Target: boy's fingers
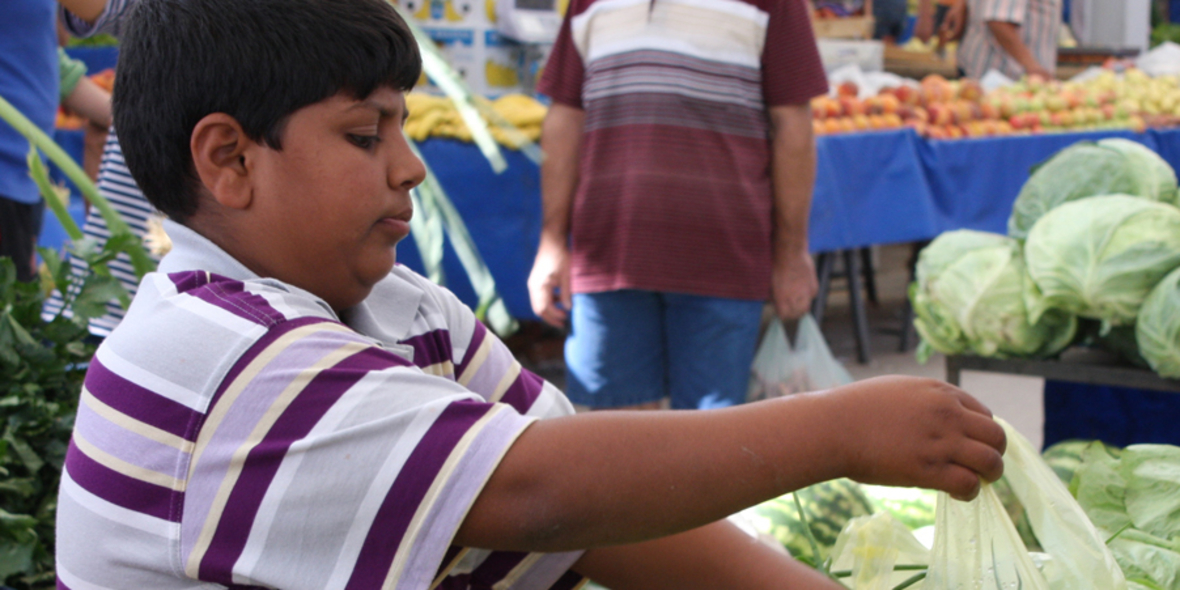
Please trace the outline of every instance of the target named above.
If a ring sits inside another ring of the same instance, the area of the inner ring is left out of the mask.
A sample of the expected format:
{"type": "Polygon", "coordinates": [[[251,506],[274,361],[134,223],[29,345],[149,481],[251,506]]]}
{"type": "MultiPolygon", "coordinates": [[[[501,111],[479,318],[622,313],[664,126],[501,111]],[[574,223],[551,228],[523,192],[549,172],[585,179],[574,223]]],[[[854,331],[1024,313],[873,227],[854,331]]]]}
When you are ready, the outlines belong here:
{"type": "Polygon", "coordinates": [[[979,476],[974,472],[962,466],[950,464],[946,466],[946,471],[943,478],[944,484],[941,489],[949,494],[952,498],[962,501],[970,501],[978,495],[982,485],[979,476]]]}
{"type": "Polygon", "coordinates": [[[993,415],[989,408],[977,399],[958,388],[953,388],[961,404],[968,409],[991,418],[993,415]]]}
{"type": "Polygon", "coordinates": [[[969,470],[975,475],[989,481],[996,481],[1003,475],[1004,465],[1001,453],[991,446],[970,440],[958,452],[952,459],[954,463],[969,470]]]}
{"type": "Polygon", "coordinates": [[[1002,427],[993,419],[978,415],[967,415],[964,420],[964,434],[971,439],[981,442],[1002,454],[1006,451],[1006,435],[1002,427]]]}

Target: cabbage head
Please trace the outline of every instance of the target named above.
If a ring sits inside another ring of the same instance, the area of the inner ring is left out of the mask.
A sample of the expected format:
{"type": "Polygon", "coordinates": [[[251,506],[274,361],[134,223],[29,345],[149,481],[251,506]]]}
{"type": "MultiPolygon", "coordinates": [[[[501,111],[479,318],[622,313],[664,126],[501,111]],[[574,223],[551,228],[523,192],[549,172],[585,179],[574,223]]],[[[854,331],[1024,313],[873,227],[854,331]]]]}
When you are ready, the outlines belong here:
{"type": "Polygon", "coordinates": [[[1178,205],[1177,175],[1168,163],[1157,154],[1141,144],[1121,138],[1111,138],[1095,142],[1080,142],[1064,149],[1034,170],[1015,201],[1008,225],[1009,236],[1024,240],[1037,220],[1050,210],[1066,202],[1097,195],[1125,194],[1178,205]]]}
{"type": "Polygon", "coordinates": [[[1141,307],[1135,330],[1140,354],[1158,374],[1166,378],[1180,379],[1180,268],[1170,273],[1151,291],[1141,307]]]}
{"type": "Polygon", "coordinates": [[[1030,298],[1030,311],[1033,322],[1047,308],[1060,308],[1080,316],[1102,320],[1104,334],[1112,326],[1133,324],[1146,296],[1165,275],[1180,265],[1180,208],[1127,195],[1094,196],[1064,204],[1050,211],[1034,225],[1025,244],[1025,259],[1035,287],[1030,298]]]}
{"type": "Polygon", "coordinates": [[[990,357],[1040,357],[1053,355],[1070,344],[1076,331],[1076,319],[1072,314],[1057,310],[1046,311],[1035,324],[1030,322],[1025,303],[1029,282],[1019,241],[1006,236],[970,230],[957,230],[942,234],[920,253],[916,269],[916,280],[910,289],[911,302],[915,311],[915,326],[924,343],[919,350],[919,360],[927,360],[932,349],[947,354],[969,353],[990,357]]]}

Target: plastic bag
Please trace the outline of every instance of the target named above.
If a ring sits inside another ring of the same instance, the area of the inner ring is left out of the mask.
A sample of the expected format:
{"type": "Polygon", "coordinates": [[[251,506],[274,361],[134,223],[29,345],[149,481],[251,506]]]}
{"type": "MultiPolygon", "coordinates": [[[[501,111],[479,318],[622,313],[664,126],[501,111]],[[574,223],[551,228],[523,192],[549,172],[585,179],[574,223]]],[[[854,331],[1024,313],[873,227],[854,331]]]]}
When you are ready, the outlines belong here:
{"type": "Polygon", "coordinates": [[[1026,590],[1126,590],[1127,584],[1121,570],[1093,524],[1059,479],[1028,441],[1006,422],[997,418],[1007,434],[1008,444],[1004,458],[1005,476],[1015,495],[1028,512],[1030,525],[1047,556],[1038,556],[1042,568],[1037,567],[993,489],[985,484],[978,497],[970,502],[959,502],[940,492],[930,567],[924,588],[942,590],[970,590],[998,588],[1022,588],[1026,590]]]}
{"type": "Polygon", "coordinates": [[[906,567],[923,566],[929,564],[930,552],[907,527],[887,512],[879,512],[872,515],[857,517],[847,524],[832,551],[832,571],[851,571],[850,576],[844,580],[845,584],[857,590],[892,590],[918,573],[906,567]]]}
{"type": "Polygon", "coordinates": [[[1031,527],[1045,553],[1029,553],[993,486],[985,484],[976,499],[963,503],[939,492],[933,545],[927,556],[916,548],[916,536],[893,523],[862,518],[853,520],[842,532],[833,551],[833,569],[851,570],[851,577],[843,581],[854,590],[893,588],[911,572],[895,571],[895,564],[929,564],[925,579],[910,590],[981,590],[1004,589],[1035,590],[1128,590],[1128,583],[1101,535],[1073,497],[1031,444],[1005,421],[997,418],[1008,436],[1008,447],[1004,456],[1005,478],[1028,514],[1031,527]]]}
{"type": "Polygon", "coordinates": [[[770,323],[760,343],[751,368],[751,377],[747,397],[748,402],[772,398],[803,392],[823,390],[853,382],[852,377],[832,354],[816,321],[811,315],[807,313],[799,322],[794,347],[789,341],[783,323],[777,318],[770,323]]]}

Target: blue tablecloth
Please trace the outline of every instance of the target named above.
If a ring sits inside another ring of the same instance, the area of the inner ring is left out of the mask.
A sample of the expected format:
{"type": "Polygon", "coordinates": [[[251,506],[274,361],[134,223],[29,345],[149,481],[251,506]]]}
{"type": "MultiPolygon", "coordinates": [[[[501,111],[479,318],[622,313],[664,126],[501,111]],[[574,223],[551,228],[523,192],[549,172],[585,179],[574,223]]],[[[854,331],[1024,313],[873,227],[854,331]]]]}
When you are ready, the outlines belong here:
{"type": "MultiPolygon", "coordinates": [[[[1125,136],[1155,150],[1175,168],[1180,169],[1180,130],[1085,133],[938,141],[925,140],[908,129],[860,134],[818,137],[817,177],[810,221],[810,248],[815,252],[930,239],[949,229],[967,228],[1004,233],[1012,203],[1033,166],[1076,141],[1125,136]]],[[[503,174],[495,174],[474,144],[432,138],[420,144],[422,154],[461,213],[495,279],[510,312],[520,318],[533,318],[525,286],[541,228],[539,168],[518,152],[504,151],[509,167],[503,174]]],[[[449,286],[465,302],[474,306],[476,297],[456,256],[448,249],[443,262],[449,286]]],[[[42,245],[58,247],[65,238],[52,215],[47,215],[42,245]]],[[[411,239],[399,246],[399,260],[420,271],[421,261],[411,239]]],[[[70,152],[80,151],[80,132],[59,132],[58,139],[70,152]]],[[[71,210],[80,217],[81,205],[76,202],[71,210]]]]}

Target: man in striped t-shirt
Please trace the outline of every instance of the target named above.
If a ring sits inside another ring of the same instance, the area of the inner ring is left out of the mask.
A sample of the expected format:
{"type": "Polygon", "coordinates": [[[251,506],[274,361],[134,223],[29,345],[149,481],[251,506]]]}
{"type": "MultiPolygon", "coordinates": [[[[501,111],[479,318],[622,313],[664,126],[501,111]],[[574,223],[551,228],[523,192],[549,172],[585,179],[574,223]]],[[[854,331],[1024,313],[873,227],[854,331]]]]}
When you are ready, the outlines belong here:
{"type": "Polygon", "coordinates": [[[959,66],[968,77],[978,79],[990,70],[996,70],[1010,78],[1017,79],[1024,75],[1035,75],[1052,80],[1056,68],[1058,36],[1062,18],[1062,0],[959,0],[948,19],[960,22],[965,8],[968,20],[962,43],[957,54],[959,66]]]}
{"type": "Polygon", "coordinates": [[[533,311],[555,327],[571,322],[571,334],[566,344],[567,392],[575,402],[594,407],[651,407],[666,397],[676,409],[722,407],[744,402],[764,302],[772,298],[779,317],[794,318],[806,312],[818,286],[808,250],[807,225],[816,165],[808,100],[828,90],[805,0],[572,0],[538,88],[554,100],[541,133],[547,158],[542,167],[543,229],[529,285],[533,311]]]}
{"type": "Polygon", "coordinates": [[[618,412],[575,415],[563,394],[524,369],[452,294],[394,263],[396,243],[408,235],[412,190],[426,174],[400,129],[406,115],[404,93],[420,76],[420,57],[407,27],[384,0],[139,0],[122,42],[114,111],[127,164],[146,197],[167,216],[173,249],[143,281],[125,319],[101,345],[89,367],[62,475],[57,514],[57,588],[146,588],[166,590],[218,588],[468,590],[578,588],[590,576],[617,590],[662,588],[839,590],[839,584],[750,538],[723,517],[810,483],[847,476],[874,483],[936,487],[968,499],[1002,472],[1003,431],[976,400],[942,382],[903,377],[862,382],[821,394],[796,396],[712,412],[618,412]]]}

